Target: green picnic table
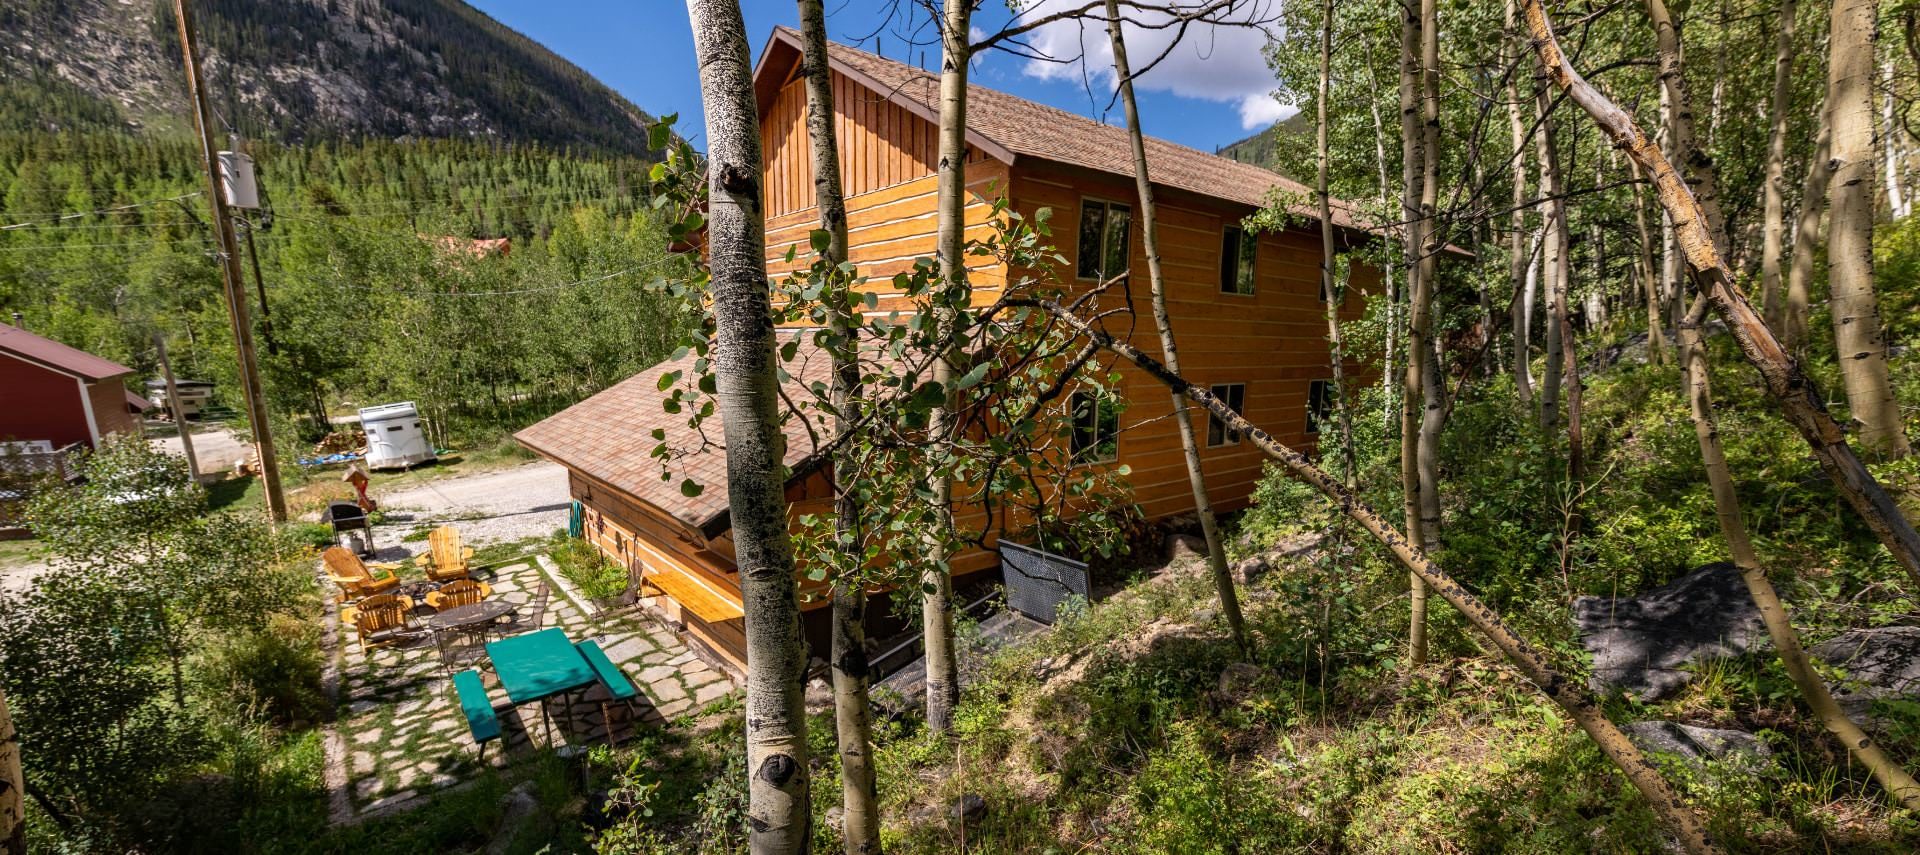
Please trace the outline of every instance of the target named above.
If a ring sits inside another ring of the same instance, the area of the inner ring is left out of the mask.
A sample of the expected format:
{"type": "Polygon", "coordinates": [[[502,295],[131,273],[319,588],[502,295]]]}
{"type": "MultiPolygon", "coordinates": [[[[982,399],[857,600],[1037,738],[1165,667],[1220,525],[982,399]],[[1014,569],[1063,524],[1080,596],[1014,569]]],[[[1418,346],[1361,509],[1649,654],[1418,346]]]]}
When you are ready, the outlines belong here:
{"type": "Polygon", "coordinates": [[[502,687],[512,704],[521,705],[543,700],[567,692],[592,686],[599,679],[591,665],[560,628],[549,628],[487,643],[486,649],[502,687]]]}
{"type": "MultiPolygon", "coordinates": [[[[595,685],[599,679],[592,666],[560,628],[549,628],[488,643],[486,649],[502,688],[515,706],[542,701],[566,693],[569,712],[572,699],[569,693],[595,685]]],[[[542,703],[541,710],[550,746],[552,742],[551,718],[546,704],[542,703]]]]}

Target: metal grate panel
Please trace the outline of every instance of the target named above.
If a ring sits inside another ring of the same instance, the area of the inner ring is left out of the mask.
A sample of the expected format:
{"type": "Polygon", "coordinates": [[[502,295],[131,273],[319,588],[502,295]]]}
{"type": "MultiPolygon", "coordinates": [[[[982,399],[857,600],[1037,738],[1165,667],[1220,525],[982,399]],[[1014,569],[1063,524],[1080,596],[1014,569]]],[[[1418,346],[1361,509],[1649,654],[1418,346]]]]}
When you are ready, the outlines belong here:
{"type": "Polygon", "coordinates": [[[1070,596],[1077,595],[1083,599],[1090,598],[1090,581],[1087,564],[1031,547],[1003,540],[999,545],[1009,607],[1043,623],[1052,624],[1055,620],[1060,606],[1070,596]]]}

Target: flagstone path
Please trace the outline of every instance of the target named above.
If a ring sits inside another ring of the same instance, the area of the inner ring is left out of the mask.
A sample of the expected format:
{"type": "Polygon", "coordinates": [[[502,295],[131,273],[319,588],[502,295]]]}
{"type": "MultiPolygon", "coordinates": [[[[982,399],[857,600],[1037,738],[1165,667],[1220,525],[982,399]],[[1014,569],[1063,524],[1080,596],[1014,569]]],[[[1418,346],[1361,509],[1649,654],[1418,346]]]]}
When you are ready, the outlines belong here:
{"type": "MultiPolygon", "coordinates": [[[[327,741],[328,782],[334,789],[334,821],[352,821],[407,808],[434,792],[474,778],[482,765],[432,637],[365,650],[350,627],[340,627],[335,634],[339,714],[327,741]]],[[[603,690],[595,686],[579,703],[535,704],[513,710],[490,670],[480,669],[507,736],[486,749],[484,765],[501,768],[548,746],[549,731],[554,745],[589,745],[604,741],[610,726],[616,741],[629,737],[636,728],[656,727],[729,696],[736,690],[728,677],[697,658],[671,631],[633,610],[598,616],[585,614],[533,560],[476,574],[493,588],[493,596],[525,607],[543,582],[551,588],[541,627],[560,627],[575,641],[594,638],[644,695],[631,713],[617,703],[606,706],[612,722],[602,719],[603,690]]]]}

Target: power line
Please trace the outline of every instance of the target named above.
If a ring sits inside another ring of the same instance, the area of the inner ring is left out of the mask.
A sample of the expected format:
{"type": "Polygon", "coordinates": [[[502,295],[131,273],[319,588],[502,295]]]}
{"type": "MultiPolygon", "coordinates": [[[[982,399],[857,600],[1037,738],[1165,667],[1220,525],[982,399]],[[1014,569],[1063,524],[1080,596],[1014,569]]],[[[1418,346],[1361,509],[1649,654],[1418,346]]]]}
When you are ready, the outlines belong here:
{"type": "Polygon", "coordinates": [[[6,227],[6,230],[16,230],[23,233],[41,231],[54,231],[59,232],[97,230],[112,230],[154,228],[183,225],[203,226],[200,221],[188,219],[171,219],[164,220],[134,223],[98,223],[74,225],[40,224],[24,224],[6,227]]]}
{"type": "Polygon", "coordinates": [[[50,212],[42,214],[29,214],[24,216],[34,216],[42,218],[0,227],[0,231],[20,229],[35,225],[119,212],[155,205],[186,200],[200,196],[203,191],[195,191],[170,197],[95,209],[88,211],[62,213],[58,212],[50,212]]]}
{"type": "Polygon", "coordinates": [[[201,243],[211,242],[209,238],[199,237],[197,238],[172,238],[143,241],[110,242],[106,243],[65,243],[0,246],[0,252],[9,252],[33,250],[50,250],[92,248],[132,247],[196,242],[201,243]]]}
{"type": "Polygon", "coordinates": [[[517,295],[548,292],[594,284],[659,267],[690,254],[684,253],[670,253],[652,262],[589,278],[568,282],[526,288],[483,291],[435,291],[391,289],[336,282],[337,287],[400,296],[439,297],[476,297],[517,295]]]}

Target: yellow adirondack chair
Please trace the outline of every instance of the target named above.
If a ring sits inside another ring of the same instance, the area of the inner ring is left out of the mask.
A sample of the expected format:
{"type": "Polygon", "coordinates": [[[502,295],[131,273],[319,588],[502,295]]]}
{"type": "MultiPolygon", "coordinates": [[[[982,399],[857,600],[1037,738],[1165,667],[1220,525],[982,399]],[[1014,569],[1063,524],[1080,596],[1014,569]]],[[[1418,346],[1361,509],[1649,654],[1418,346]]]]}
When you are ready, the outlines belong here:
{"type": "Polygon", "coordinates": [[[401,582],[391,571],[398,565],[379,563],[369,566],[351,551],[341,546],[332,546],[323,551],[323,562],[328,578],[340,588],[339,601],[343,603],[388,591],[397,586],[401,582]]]}
{"type": "Polygon", "coordinates": [[[451,526],[442,526],[433,530],[428,537],[429,551],[415,558],[415,562],[431,581],[441,582],[467,578],[470,571],[470,561],[474,554],[474,549],[463,546],[459,533],[451,526]]]}
{"type": "MultiPolygon", "coordinates": [[[[341,619],[355,628],[363,648],[384,645],[410,636],[408,616],[414,605],[410,597],[394,594],[382,594],[369,597],[342,611],[341,619]]],[[[410,633],[416,638],[419,633],[410,633]]]]}
{"type": "Polygon", "coordinates": [[[480,603],[491,595],[491,588],[486,584],[467,579],[450,582],[425,595],[425,601],[428,606],[441,610],[480,603]]]}

